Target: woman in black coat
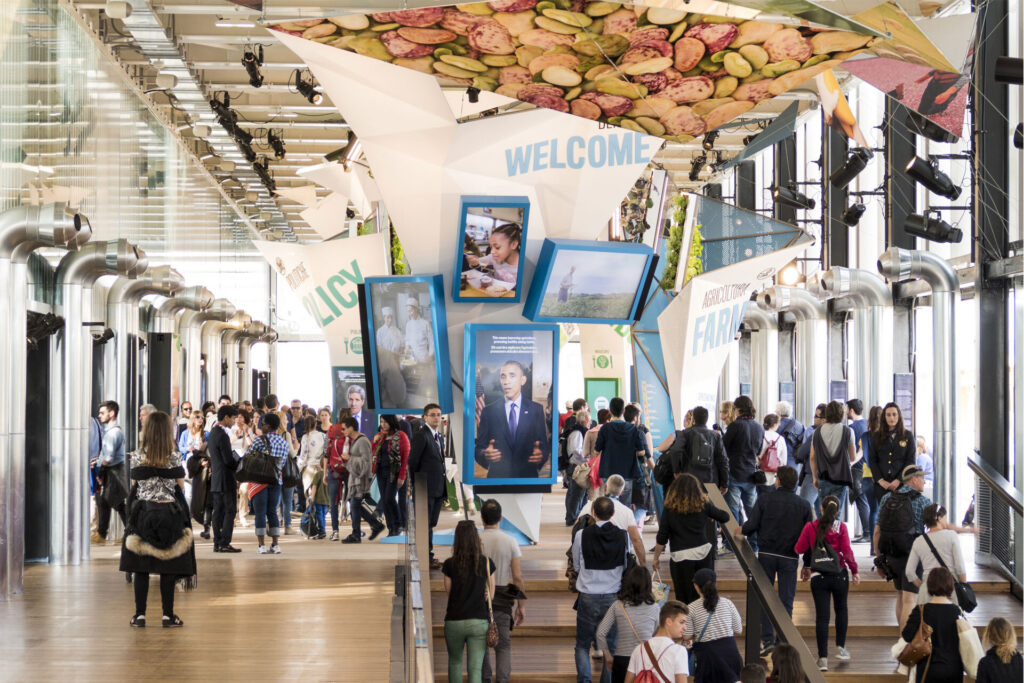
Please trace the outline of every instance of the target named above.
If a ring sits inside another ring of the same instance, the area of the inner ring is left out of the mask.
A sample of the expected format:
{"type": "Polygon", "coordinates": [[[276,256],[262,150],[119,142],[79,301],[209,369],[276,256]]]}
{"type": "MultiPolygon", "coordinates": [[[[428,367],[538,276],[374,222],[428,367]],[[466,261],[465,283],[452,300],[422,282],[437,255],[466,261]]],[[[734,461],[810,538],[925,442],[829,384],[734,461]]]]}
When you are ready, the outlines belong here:
{"type": "Polygon", "coordinates": [[[865,459],[872,473],[875,500],[879,502],[885,493],[896,490],[901,486],[900,475],[905,467],[916,464],[916,441],[913,433],[905,428],[900,407],[894,402],[885,404],[882,416],[875,431],[865,437],[863,442],[866,448],[865,459]]]}

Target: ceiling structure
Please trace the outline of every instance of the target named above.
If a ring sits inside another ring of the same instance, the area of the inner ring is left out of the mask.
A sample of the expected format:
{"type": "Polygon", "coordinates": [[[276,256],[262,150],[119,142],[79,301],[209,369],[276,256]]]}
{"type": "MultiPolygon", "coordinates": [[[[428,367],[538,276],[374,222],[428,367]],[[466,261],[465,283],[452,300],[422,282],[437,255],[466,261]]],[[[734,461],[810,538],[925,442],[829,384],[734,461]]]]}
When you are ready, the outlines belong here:
{"type": "MultiPolygon", "coordinates": [[[[265,238],[310,242],[322,239],[299,214],[308,207],[268,192],[234,141],[217,122],[208,100],[228,94],[240,128],[253,136],[252,148],[259,157],[266,157],[273,180],[280,189],[310,185],[300,170],[323,163],[323,156],[346,145],[350,130],[328,97],[318,107],[295,89],[295,72],[305,65],[263,25],[293,18],[371,11],[381,8],[328,6],[306,7],[297,2],[276,3],[262,13],[220,0],[177,0],[171,4],[153,0],[130,0],[131,15],[123,20],[110,18],[105,3],[66,1],[98,39],[114,49],[118,62],[146,91],[147,96],[233,200],[247,222],[265,238]],[[245,52],[263,48],[262,85],[254,88],[241,60],[245,52]],[[283,140],[287,154],[276,160],[266,137],[270,130],[283,140]],[[156,77],[160,74],[173,74],[178,82],[168,90],[156,77]]],[[[758,133],[758,121],[767,122],[795,100],[801,100],[801,112],[818,105],[813,82],[777,97],[742,117],[744,125],[722,128],[709,159],[720,153],[726,160],[743,148],[743,138],[758,133]]],[[[679,189],[694,190],[706,182],[713,173],[705,167],[696,182],[689,179],[692,160],[704,151],[699,140],[689,143],[668,142],[655,159],[679,189]]],[[[331,191],[318,186],[317,198],[325,198],[331,191]]],[[[533,107],[519,102],[520,109],[533,107]]]]}

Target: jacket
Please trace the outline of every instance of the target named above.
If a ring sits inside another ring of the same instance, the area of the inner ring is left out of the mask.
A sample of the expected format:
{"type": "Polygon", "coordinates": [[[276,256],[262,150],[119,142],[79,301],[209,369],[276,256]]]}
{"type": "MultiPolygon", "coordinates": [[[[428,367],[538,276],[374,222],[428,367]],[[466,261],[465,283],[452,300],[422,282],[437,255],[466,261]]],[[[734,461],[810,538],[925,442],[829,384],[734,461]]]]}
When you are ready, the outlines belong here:
{"type": "Polygon", "coordinates": [[[756,459],[760,451],[764,436],[764,428],[754,419],[741,417],[728,426],[723,438],[725,449],[728,456],[730,478],[740,483],[749,483],[756,469],[756,459]]]}
{"type": "Polygon", "coordinates": [[[893,434],[888,435],[879,445],[873,435],[866,436],[864,442],[868,464],[874,481],[877,485],[880,480],[892,481],[899,478],[903,469],[907,466],[916,464],[916,441],[914,435],[909,430],[905,430],[902,437],[898,438],[893,434]]]}
{"type": "MultiPolygon", "coordinates": [[[[840,560],[840,568],[849,568],[853,575],[858,574],[858,567],[851,546],[847,527],[844,523],[838,522],[838,532],[832,527],[825,532],[825,542],[832,546],[840,560]]],[[[795,552],[804,556],[804,567],[811,567],[811,552],[814,547],[819,519],[805,524],[798,541],[794,548],[795,552]]],[[[761,540],[759,536],[759,545],[761,540]]]]}
{"type": "Polygon", "coordinates": [[[666,546],[673,552],[699,547],[714,540],[706,536],[708,518],[724,524],[729,518],[729,513],[716,507],[708,501],[700,512],[688,514],[681,513],[666,507],[659,525],[656,541],[659,545],[666,546]]]}
{"type": "Polygon", "coordinates": [[[210,432],[207,444],[207,453],[210,460],[211,476],[210,491],[234,495],[236,485],[235,474],[237,466],[237,461],[231,446],[230,438],[223,428],[215,424],[210,432]]]}
{"type": "Polygon", "coordinates": [[[408,462],[408,469],[412,476],[414,482],[421,477],[426,481],[427,489],[427,496],[432,499],[445,496],[447,492],[446,483],[446,469],[442,454],[438,447],[431,430],[428,426],[424,426],[413,435],[408,462]]]}
{"type": "Polygon", "coordinates": [[[749,518],[742,526],[743,535],[758,534],[759,552],[791,558],[797,558],[794,548],[806,524],[813,520],[811,505],[807,500],[796,494],[795,490],[777,487],[766,493],[759,495],[749,518]]]}
{"type": "Polygon", "coordinates": [[[373,458],[369,439],[359,433],[350,444],[349,455],[347,466],[349,472],[348,491],[350,499],[361,499],[370,492],[373,477],[372,468],[373,458]]]}
{"type": "MultiPolygon", "coordinates": [[[[729,459],[726,453],[722,435],[707,427],[696,425],[677,433],[677,438],[683,441],[679,444],[681,461],[677,473],[691,471],[683,464],[688,465],[689,451],[689,445],[688,440],[691,434],[699,434],[709,441],[713,449],[713,461],[711,469],[712,474],[711,481],[702,483],[713,483],[721,488],[729,485],[729,459]]],[[[673,462],[673,468],[676,469],[677,463],[673,462]]]]}
{"type": "Polygon", "coordinates": [[[628,481],[639,478],[641,474],[637,452],[645,452],[645,442],[640,432],[634,424],[619,419],[608,422],[600,427],[594,449],[601,454],[599,477],[604,480],[614,474],[618,474],[628,481]]]}

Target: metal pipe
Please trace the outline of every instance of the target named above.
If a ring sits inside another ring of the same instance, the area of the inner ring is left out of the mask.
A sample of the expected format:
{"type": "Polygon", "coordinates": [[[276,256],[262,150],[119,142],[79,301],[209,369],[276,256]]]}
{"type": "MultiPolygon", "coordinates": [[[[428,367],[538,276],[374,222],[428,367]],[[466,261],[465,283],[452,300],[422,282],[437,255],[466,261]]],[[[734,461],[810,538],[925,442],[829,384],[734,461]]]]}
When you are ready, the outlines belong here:
{"type": "Polygon", "coordinates": [[[241,383],[242,400],[246,399],[251,400],[255,398],[252,394],[252,367],[250,357],[251,347],[258,343],[272,344],[277,342],[278,338],[278,333],[272,328],[268,326],[264,326],[265,330],[259,334],[254,333],[251,337],[244,339],[240,349],[240,359],[243,365],[241,372],[241,383]]]}
{"type": "Polygon", "coordinates": [[[204,372],[206,380],[206,390],[202,401],[211,400],[215,402],[224,391],[222,372],[222,334],[229,329],[243,329],[249,326],[252,321],[251,317],[243,311],[238,311],[226,322],[210,321],[203,324],[201,329],[202,351],[204,358],[204,372]]]}
{"type": "Polygon", "coordinates": [[[115,332],[115,336],[104,348],[104,397],[117,401],[121,411],[119,418],[124,431],[127,451],[132,452],[137,448],[138,422],[138,411],[141,404],[141,355],[139,349],[139,341],[141,329],[138,303],[145,295],[154,294],[172,296],[184,288],[184,278],[179,272],[167,265],[149,267],[135,279],[118,278],[110,288],[107,299],[106,312],[107,323],[115,332]]]}
{"type": "Polygon", "coordinates": [[[184,354],[183,364],[182,400],[190,400],[195,408],[201,406],[202,377],[201,346],[201,328],[203,323],[212,320],[226,321],[235,314],[236,308],[226,299],[215,299],[209,307],[203,310],[187,310],[178,320],[178,330],[184,354]]]}
{"type": "Polygon", "coordinates": [[[175,296],[166,299],[157,308],[152,331],[162,333],[174,333],[178,331],[176,319],[178,312],[187,309],[194,311],[205,311],[211,306],[215,297],[210,290],[202,286],[192,286],[185,288],[175,296]]]}
{"type": "Polygon", "coordinates": [[[98,278],[104,275],[125,275],[138,270],[140,260],[145,261],[144,252],[123,238],[115,241],[89,243],[62,258],[56,269],[57,294],[63,307],[64,328],[55,335],[51,350],[51,363],[50,524],[49,555],[52,564],[78,564],[89,558],[89,532],[88,469],[89,433],[87,417],[90,410],[92,375],[92,340],[86,328],[87,314],[91,317],[92,288],[98,278]]]}
{"type": "Polygon", "coordinates": [[[795,364],[796,392],[795,418],[806,424],[811,424],[816,404],[828,396],[827,371],[827,309],[824,303],[803,289],[775,286],[758,293],[757,302],[760,307],[777,313],[790,311],[796,320],[795,364]]]}
{"type": "MultiPolygon", "coordinates": [[[[234,369],[229,365],[229,372],[233,372],[235,379],[234,393],[228,392],[239,401],[251,400],[250,359],[251,347],[261,339],[269,330],[268,326],[259,321],[254,321],[250,327],[238,336],[237,357],[234,369]]],[[[225,334],[225,339],[233,333],[229,332],[225,334]]]]}
{"type": "Polygon", "coordinates": [[[0,418],[0,548],[5,549],[0,555],[0,600],[23,592],[24,561],[25,489],[26,355],[27,261],[32,252],[41,247],[62,247],[74,252],[92,236],[91,227],[87,218],[61,203],[41,206],[20,206],[0,214],[0,286],[4,286],[6,292],[0,299],[0,400],[0,418]]]}
{"type": "Polygon", "coordinates": [[[773,411],[778,400],[778,357],[779,353],[778,340],[778,323],[777,316],[771,314],[755,305],[748,303],[744,309],[743,324],[750,334],[751,397],[760,414],[764,415],[773,411]]]}
{"type": "Polygon", "coordinates": [[[956,446],[954,419],[956,398],[955,383],[955,322],[954,297],[958,290],[958,280],[955,270],[947,261],[929,252],[891,247],[878,258],[877,270],[892,282],[918,277],[931,287],[933,331],[933,423],[934,493],[935,501],[945,506],[951,519],[957,519],[955,466],[956,446]]]}
{"type": "Polygon", "coordinates": [[[893,356],[889,341],[892,337],[893,326],[892,296],[888,286],[882,278],[867,270],[833,267],[822,276],[822,287],[825,293],[839,301],[846,301],[853,304],[855,376],[855,390],[850,392],[851,397],[858,396],[867,407],[884,404],[892,395],[893,356]]]}

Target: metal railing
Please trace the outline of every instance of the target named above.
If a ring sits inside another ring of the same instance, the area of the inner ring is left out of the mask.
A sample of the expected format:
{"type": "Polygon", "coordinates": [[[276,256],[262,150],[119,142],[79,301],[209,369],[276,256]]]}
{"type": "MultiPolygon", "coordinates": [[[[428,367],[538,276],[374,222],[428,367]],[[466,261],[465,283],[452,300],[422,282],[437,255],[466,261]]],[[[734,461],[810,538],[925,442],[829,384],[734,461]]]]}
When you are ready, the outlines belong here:
{"type": "Polygon", "coordinates": [[[416,519],[429,520],[426,508],[426,481],[420,481],[414,486],[420,495],[415,495],[413,486],[406,487],[406,498],[400,503],[406,506],[406,538],[404,564],[396,566],[396,593],[392,616],[391,661],[390,683],[433,683],[431,598],[428,539],[429,527],[425,524],[417,525],[416,519]]]}
{"type": "Polygon", "coordinates": [[[1020,597],[1024,585],[1022,553],[1022,533],[1024,529],[1024,509],[1021,492],[990,465],[974,456],[968,456],[968,465],[975,475],[975,524],[981,528],[976,538],[976,563],[991,568],[1003,575],[1014,584],[1014,592],[1020,597]]]}

